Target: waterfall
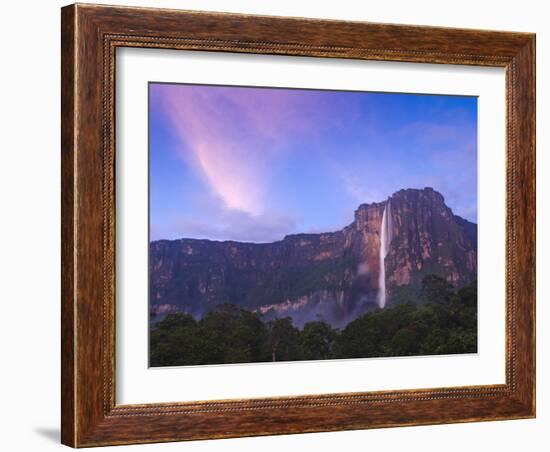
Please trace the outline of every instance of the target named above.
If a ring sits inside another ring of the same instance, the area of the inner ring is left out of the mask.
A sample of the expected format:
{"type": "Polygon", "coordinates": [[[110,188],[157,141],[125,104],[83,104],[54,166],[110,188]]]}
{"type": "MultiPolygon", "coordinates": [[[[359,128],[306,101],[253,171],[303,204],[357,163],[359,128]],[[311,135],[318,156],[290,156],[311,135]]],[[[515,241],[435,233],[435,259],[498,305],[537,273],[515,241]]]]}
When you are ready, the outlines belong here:
{"type": "Polygon", "coordinates": [[[379,308],[384,308],[386,303],[386,295],[385,260],[389,250],[389,246],[392,239],[392,225],[391,204],[389,198],[384,208],[381,226],[380,239],[379,264],[379,281],[378,302],[379,308]]]}

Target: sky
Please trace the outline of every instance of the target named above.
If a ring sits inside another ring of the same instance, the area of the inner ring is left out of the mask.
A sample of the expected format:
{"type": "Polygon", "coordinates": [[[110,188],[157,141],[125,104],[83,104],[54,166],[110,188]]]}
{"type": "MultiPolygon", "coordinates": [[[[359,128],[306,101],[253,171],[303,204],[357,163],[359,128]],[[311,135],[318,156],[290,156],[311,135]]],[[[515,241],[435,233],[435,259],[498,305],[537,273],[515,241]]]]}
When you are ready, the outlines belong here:
{"type": "Polygon", "coordinates": [[[254,242],[273,242],[293,233],[336,231],[352,222],[355,210],[361,203],[382,202],[399,189],[432,187],[440,192],[454,213],[477,223],[477,97],[269,88],[149,83],[149,142],[150,240],[189,238],[254,242]]]}

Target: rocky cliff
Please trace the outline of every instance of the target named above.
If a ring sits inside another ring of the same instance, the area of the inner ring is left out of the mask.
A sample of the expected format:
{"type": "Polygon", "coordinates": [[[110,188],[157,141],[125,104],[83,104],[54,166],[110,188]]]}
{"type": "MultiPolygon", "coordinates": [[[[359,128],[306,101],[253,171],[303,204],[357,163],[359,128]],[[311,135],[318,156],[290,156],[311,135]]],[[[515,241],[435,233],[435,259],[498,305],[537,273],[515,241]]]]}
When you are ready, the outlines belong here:
{"type": "Polygon", "coordinates": [[[384,211],[388,207],[386,222],[389,241],[384,261],[385,292],[388,305],[416,296],[424,275],[435,274],[444,278],[455,287],[462,287],[477,277],[477,226],[457,216],[446,206],[442,195],[429,187],[422,190],[410,189],[398,191],[384,202],[360,205],[351,224],[339,231],[327,233],[290,235],[277,242],[262,244],[185,239],[171,241],[161,240],[150,243],[150,301],[152,313],[189,312],[198,318],[220,303],[232,303],[259,312],[267,318],[291,316],[297,326],[320,317],[338,328],[364,312],[377,307],[381,288],[380,275],[381,228],[384,211]]]}

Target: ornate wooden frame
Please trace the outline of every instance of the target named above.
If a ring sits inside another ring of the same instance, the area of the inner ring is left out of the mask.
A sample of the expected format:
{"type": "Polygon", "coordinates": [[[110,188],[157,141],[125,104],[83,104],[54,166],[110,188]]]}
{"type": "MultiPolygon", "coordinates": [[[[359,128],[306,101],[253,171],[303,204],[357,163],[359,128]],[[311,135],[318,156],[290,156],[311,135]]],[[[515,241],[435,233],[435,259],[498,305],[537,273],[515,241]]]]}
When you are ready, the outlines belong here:
{"type": "Polygon", "coordinates": [[[535,417],[535,34],[226,14],[76,4],[62,8],[62,443],[76,447],[339,430],[535,417]],[[338,394],[309,396],[120,406],[115,403],[115,361],[114,357],[115,309],[115,183],[114,103],[115,51],[117,47],[140,47],[307,56],[504,67],[506,71],[507,135],[506,154],[507,176],[506,253],[506,384],[500,385],[338,394]]]}

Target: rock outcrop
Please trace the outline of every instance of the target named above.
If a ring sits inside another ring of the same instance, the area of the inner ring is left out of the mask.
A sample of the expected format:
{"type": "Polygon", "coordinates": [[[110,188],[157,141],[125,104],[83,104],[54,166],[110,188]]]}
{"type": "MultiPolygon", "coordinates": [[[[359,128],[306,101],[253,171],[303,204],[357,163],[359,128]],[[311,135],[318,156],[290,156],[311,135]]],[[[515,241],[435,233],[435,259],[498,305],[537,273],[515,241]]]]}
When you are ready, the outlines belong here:
{"type": "Polygon", "coordinates": [[[457,216],[446,206],[442,195],[430,188],[400,190],[384,202],[359,205],[352,224],[336,232],[290,235],[277,242],[263,244],[189,239],[155,241],[150,244],[150,307],[153,314],[182,311],[200,317],[220,303],[232,303],[260,313],[266,318],[290,316],[298,326],[315,319],[322,319],[339,328],[364,312],[377,307],[380,266],[380,232],[383,213],[387,203],[391,203],[391,239],[385,261],[386,298],[390,304],[406,301],[418,293],[422,278],[429,274],[440,275],[456,288],[469,284],[477,275],[477,225],[457,216]]]}

